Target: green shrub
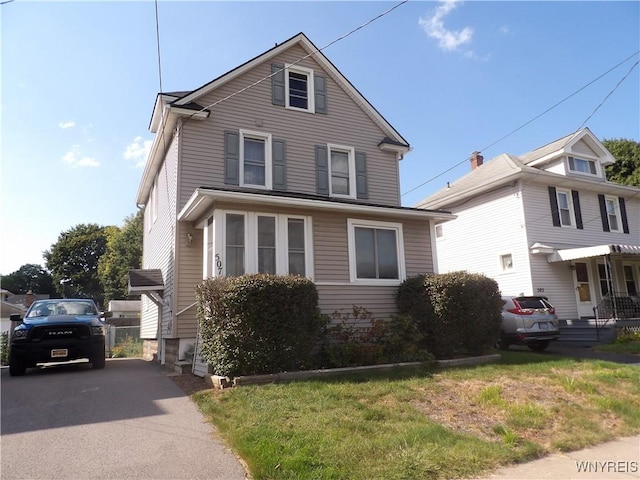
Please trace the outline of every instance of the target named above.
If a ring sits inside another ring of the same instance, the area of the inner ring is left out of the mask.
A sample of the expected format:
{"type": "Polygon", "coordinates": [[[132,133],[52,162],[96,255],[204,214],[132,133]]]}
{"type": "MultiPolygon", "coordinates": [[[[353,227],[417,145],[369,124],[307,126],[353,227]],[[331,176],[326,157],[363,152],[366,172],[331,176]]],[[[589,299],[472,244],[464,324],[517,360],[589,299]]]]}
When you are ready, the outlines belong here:
{"type": "Polygon", "coordinates": [[[217,375],[232,376],[281,372],[301,369],[311,364],[313,347],[318,342],[323,326],[323,320],[318,308],[318,296],[315,285],[308,279],[300,277],[257,274],[238,277],[220,277],[206,280],[196,288],[198,306],[197,313],[200,331],[202,356],[210,364],[217,375]]]}
{"type": "Polygon", "coordinates": [[[8,365],[8,359],[9,337],[9,332],[5,331],[0,333],[0,365],[8,365]]]}
{"type": "Polygon", "coordinates": [[[422,335],[410,316],[393,315],[389,320],[376,319],[371,312],[360,306],[353,306],[352,312],[342,313],[337,311],[332,315],[330,324],[326,330],[325,339],[322,351],[322,362],[325,367],[334,368],[416,361],[426,361],[433,358],[422,346],[422,335]]]}
{"type": "Polygon", "coordinates": [[[473,354],[481,353],[494,344],[500,330],[502,302],[497,282],[483,275],[460,271],[443,274],[425,275],[409,279],[400,286],[396,299],[399,311],[412,317],[423,333],[426,348],[438,358],[450,358],[460,351],[473,354]]]}
{"type": "Polygon", "coordinates": [[[111,358],[141,358],[143,355],[143,342],[141,339],[137,338],[127,335],[124,340],[117,343],[111,350],[111,358]]]}

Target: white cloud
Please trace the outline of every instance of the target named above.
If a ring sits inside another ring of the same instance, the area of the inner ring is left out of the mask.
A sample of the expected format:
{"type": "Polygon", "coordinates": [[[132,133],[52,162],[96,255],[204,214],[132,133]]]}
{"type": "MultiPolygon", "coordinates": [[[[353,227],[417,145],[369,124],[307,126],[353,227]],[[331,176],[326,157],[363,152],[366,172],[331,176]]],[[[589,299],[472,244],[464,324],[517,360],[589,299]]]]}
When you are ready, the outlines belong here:
{"type": "Polygon", "coordinates": [[[444,25],[443,19],[458,5],[459,0],[441,0],[441,4],[437,7],[431,16],[419,18],[419,24],[424,30],[428,36],[437,40],[440,47],[446,51],[454,51],[460,46],[471,42],[473,35],[473,29],[467,26],[461,30],[448,30],[444,25]]]}
{"type": "Polygon", "coordinates": [[[98,167],[100,164],[94,157],[82,156],[80,150],[80,145],[72,145],[71,149],[61,158],[67,164],[74,168],[85,167],[98,167]]]}
{"type": "Polygon", "coordinates": [[[135,167],[144,167],[151,148],[152,142],[151,140],[143,140],[142,136],[137,136],[126,148],[124,154],[123,153],[125,159],[135,161],[135,167]]]}
{"type": "Polygon", "coordinates": [[[511,31],[508,26],[502,26],[499,28],[499,32],[504,35],[508,35],[512,32],[511,31]]]}
{"type": "Polygon", "coordinates": [[[75,125],[75,121],[68,121],[66,122],[61,122],[59,123],[59,127],[62,129],[66,129],[73,128],[75,125]]]}

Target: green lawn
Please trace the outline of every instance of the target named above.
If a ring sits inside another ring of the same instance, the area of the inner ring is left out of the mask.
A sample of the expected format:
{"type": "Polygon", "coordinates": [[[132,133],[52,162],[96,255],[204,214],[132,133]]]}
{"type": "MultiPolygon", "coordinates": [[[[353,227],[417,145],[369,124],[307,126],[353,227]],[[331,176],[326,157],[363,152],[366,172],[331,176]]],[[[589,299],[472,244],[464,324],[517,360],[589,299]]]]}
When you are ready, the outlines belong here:
{"type": "Polygon", "coordinates": [[[502,465],[530,460],[550,452],[578,449],[614,438],[640,432],[640,368],[599,361],[579,361],[522,352],[504,352],[502,361],[498,364],[442,370],[415,370],[326,380],[308,381],[196,393],[193,398],[231,446],[247,463],[254,479],[453,479],[482,475],[502,465]]]}
{"type": "Polygon", "coordinates": [[[593,347],[594,350],[610,352],[640,355],[640,333],[627,333],[619,336],[614,343],[593,347]]]}

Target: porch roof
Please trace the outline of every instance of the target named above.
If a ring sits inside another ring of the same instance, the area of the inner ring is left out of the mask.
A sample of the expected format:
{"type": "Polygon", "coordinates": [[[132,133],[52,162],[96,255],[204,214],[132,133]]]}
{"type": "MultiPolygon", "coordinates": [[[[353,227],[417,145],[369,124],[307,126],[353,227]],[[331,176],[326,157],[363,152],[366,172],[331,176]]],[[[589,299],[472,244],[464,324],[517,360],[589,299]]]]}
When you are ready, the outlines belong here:
{"type": "Polygon", "coordinates": [[[640,245],[621,245],[600,245],[575,248],[559,249],[547,256],[548,262],[551,263],[560,262],[583,258],[595,257],[613,254],[636,255],[640,255],[640,245]]]}
{"type": "Polygon", "coordinates": [[[356,214],[383,215],[399,218],[417,218],[428,220],[446,221],[457,218],[448,211],[442,210],[432,210],[395,206],[362,203],[356,200],[338,199],[315,195],[287,192],[279,192],[260,190],[240,190],[224,188],[201,187],[196,189],[186,204],[178,214],[178,221],[197,221],[211,209],[215,207],[215,203],[220,201],[246,204],[280,206],[317,210],[340,211],[356,214]]]}

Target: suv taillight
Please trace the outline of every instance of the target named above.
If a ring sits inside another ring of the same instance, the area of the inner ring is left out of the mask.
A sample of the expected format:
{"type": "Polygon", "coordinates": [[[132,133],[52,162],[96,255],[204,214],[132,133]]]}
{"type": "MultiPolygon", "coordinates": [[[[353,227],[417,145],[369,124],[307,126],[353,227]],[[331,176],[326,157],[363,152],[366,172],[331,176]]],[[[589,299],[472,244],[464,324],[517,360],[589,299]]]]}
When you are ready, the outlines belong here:
{"type": "Polygon", "coordinates": [[[507,309],[508,312],[518,315],[532,315],[535,311],[531,309],[522,309],[518,302],[514,299],[513,301],[515,308],[507,309]]]}
{"type": "MultiPolygon", "coordinates": [[[[517,301],[517,300],[513,299],[513,302],[516,308],[507,309],[508,312],[518,315],[531,315],[535,313],[537,309],[523,309],[517,301]]],[[[555,308],[546,302],[544,302],[545,308],[550,314],[555,314],[555,308]]]]}

